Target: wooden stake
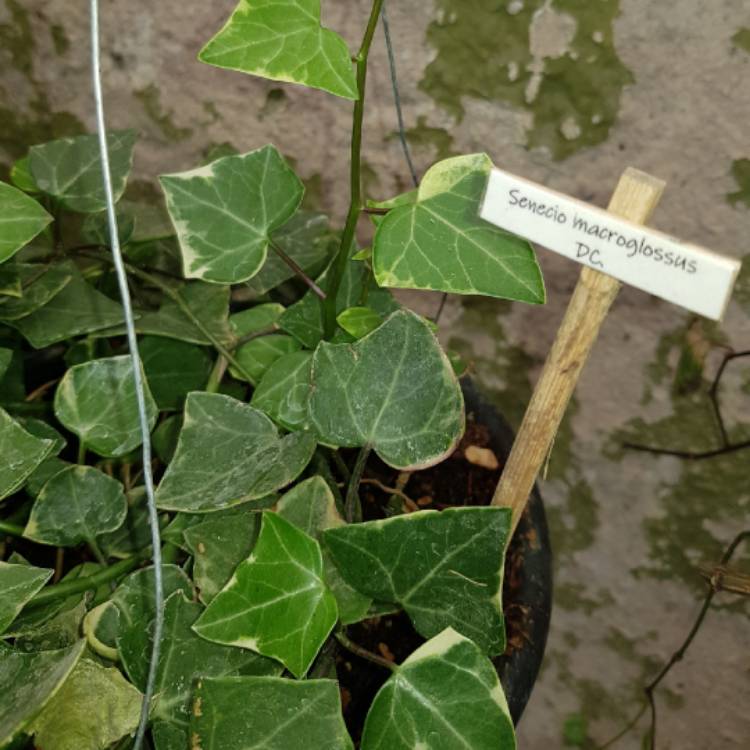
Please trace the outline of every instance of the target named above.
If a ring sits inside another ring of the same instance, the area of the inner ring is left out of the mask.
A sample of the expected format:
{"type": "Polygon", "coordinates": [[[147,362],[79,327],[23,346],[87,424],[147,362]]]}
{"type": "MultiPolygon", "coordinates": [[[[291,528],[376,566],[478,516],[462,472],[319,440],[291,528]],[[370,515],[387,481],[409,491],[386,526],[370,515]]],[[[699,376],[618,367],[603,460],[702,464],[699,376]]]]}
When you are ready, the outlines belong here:
{"type": "MultiPolygon", "coordinates": [[[[512,533],[517,526],[538,474],[547,458],[571,396],[606,315],[620,288],[620,281],[588,267],[584,267],[530,402],[492,501],[492,505],[512,508],[512,533]]],[[[665,187],[665,182],[638,170],[628,167],[621,177],[608,207],[609,212],[639,224],[645,224],[658,203],[665,187]]]]}

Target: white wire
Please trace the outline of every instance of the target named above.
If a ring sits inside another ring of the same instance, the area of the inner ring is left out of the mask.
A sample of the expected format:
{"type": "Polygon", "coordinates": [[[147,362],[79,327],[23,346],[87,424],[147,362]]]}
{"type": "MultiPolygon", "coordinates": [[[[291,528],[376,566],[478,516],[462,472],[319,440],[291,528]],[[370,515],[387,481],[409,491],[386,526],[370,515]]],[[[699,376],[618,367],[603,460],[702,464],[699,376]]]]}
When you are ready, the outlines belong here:
{"type": "Polygon", "coordinates": [[[153,553],[155,618],[153,632],[153,642],[145,691],[133,750],[139,750],[142,745],[148,723],[150,704],[154,693],[164,622],[160,532],[154,496],[153,479],[151,467],[151,443],[141,366],[126,272],[124,267],[119,240],[112,185],[105,125],[99,53],[99,25],[98,0],[90,0],[91,28],[91,61],[94,97],[96,106],[96,122],[100,151],[111,249],[119,287],[127,332],[142,440],[143,473],[147,498],[153,553]]]}

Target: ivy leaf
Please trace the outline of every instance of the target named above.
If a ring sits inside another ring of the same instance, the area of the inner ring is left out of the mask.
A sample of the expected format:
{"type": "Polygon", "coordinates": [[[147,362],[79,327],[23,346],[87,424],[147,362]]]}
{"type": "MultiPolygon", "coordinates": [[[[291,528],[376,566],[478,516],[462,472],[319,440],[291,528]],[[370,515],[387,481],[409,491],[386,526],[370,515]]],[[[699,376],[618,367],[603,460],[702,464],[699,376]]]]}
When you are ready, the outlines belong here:
{"type": "Polygon", "coordinates": [[[40,192],[32,177],[29,167],[29,159],[28,155],[15,161],[10,170],[10,178],[12,183],[18,188],[26,193],[32,194],[40,192]]]}
{"type": "Polygon", "coordinates": [[[312,359],[312,353],[308,351],[296,351],[279,358],[268,368],[253,393],[251,405],[265,413],[284,428],[292,431],[308,428],[308,409],[310,394],[310,378],[312,359]]]}
{"type": "MultiPolygon", "coordinates": [[[[282,227],[273,234],[273,239],[283,250],[308,275],[315,276],[322,270],[330,254],[331,247],[328,220],[324,214],[300,210],[282,227]]],[[[253,278],[246,282],[246,287],[257,297],[262,296],[296,275],[277,253],[271,252],[260,270],[253,278]]]]}
{"type": "Polygon", "coordinates": [[[23,651],[45,651],[69,647],[79,641],[82,621],[87,611],[87,602],[81,596],[77,603],[69,608],[63,608],[53,615],[37,628],[15,636],[14,647],[23,651]]]}
{"type": "MultiPolygon", "coordinates": [[[[272,334],[255,338],[239,347],[235,353],[236,359],[250,378],[252,384],[257,383],[264,375],[270,366],[282,356],[299,350],[302,346],[295,338],[282,334],[272,334]]],[[[230,364],[229,369],[233,377],[240,380],[246,380],[242,373],[230,364]]]]}
{"type": "Polygon", "coordinates": [[[0,181],[0,263],[7,260],[39,234],[53,219],[38,202],[13,186],[0,181]]]}
{"type": "Polygon", "coordinates": [[[288,221],[298,208],[305,190],[300,180],[272,145],[245,154],[224,157],[205,166],[179,174],[163,175],[159,179],[166,196],[167,207],[176,229],[182,255],[185,276],[217,283],[237,283],[251,278],[263,267],[269,249],[270,233],[288,221]]]}
{"type": "MultiPolygon", "coordinates": [[[[132,372],[132,361],[129,355],[87,361],[68,369],[57,388],[54,401],[54,410],[59,421],[80,438],[88,448],[105,457],[115,457],[124,455],[141,444],[141,431],[138,417],[137,404],[132,372]]],[[[158,411],[144,379],[147,418],[151,429],[155,422],[158,411]]]]}
{"type": "Polygon", "coordinates": [[[75,271],[71,280],[48,301],[29,314],[17,320],[9,321],[31,344],[35,348],[39,349],[81,334],[89,333],[120,324],[124,318],[121,305],[100,292],[84,280],[80,272],[75,271]]]}
{"type": "MultiPolygon", "coordinates": [[[[134,682],[138,682],[138,677],[147,671],[151,652],[152,632],[148,627],[155,617],[154,595],[154,565],[136,571],[128,576],[113,593],[108,602],[116,608],[117,616],[111,609],[92,625],[95,636],[101,641],[102,625],[110,635],[105,639],[111,643],[113,631],[115,635],[114,640],[126,673],[134,682]]],[[[176,591],[180,591],[191,600],[194,592],[192,584],[187,576],[177,565],[162,565],[163,590],[165,600],[176,591]]]]}
{"type": "Polygon", "coordinates": [[[323,341],[315,351],[312,365],[310,411],[311,423],[324,444],[350,447],[370,445],[386,463],[400,469],[420,469],[438,462],[453,450],[464,431],[463,397],[451,366],[428,325],[417,314],[404,310],[393,314],[376,330],[353,344],[333,345],[323,341]]]}
{"type": "Polygon", "coordinates": [[[337,321],[340,327],[356,339],[363,337],[374,330],[382,324],[383,320],[382,316],[370,307],[350,307],[340,313],[337,317],[337,321]]]}
{"type": "Polygon", "coordinates": [[[308,464],[316,445],[314,437],[308,433],[295,433],[280,438],[273,422],[261,412],[228,396],[193,391],[186,399],[184,422],[175,454],[158,488],[156,497],[158,508],[189,512],[209,512],[263,498],[293,481],[308,464]]]}
{"type": "Polygon", "coordinates": [[[238,339],[256,333],[270,329],[276,325],[285,308],[279,303],[266,303],[254,306],[230,316],[229,322],[234,335],[238,339]]]}
{"type": "Polygon", "coordinates": [[[214,599],[195,624],[194,629],[201,637],[220,643],[249,649],[278,660],[299,679],[306,673],[337,620],[336,602],[323,580],[323,564],[319,543],[276,514],[265,511],[258,540],[251,556],[240,564],[227,585],[214,599]]]}
{"type": "MultiPolygon", "coordinates": [[[[164,613],[164,639],[157,674],[155,690],[158,697],[151,713],[152,727],[156,750],[183,750],[188,747],[188,726],[190,715],[190,700],[194,682],[199,678],[239,675],[278,675],[282,668],[278,663],[248,651],[211,643],[197,636],[191,627],[203,610],[200,604],[188,601],[181,591],[177,591],[166,599],[164,613]]],[[[144,660],[141,672],[131,675],[137,687],[145,691],[148,662],[144,660]]],[[[130,651],[142,647],[142,640],[138,638],[132,647],[120,640],[122,651],[130,651]]]]}
{"type": "Polygon", "coordinates": [[[17,297],[21,297],[23,292],[19,266],[20,264],[13,262],[0,265],[0,304],[5,301],[4,296],[17,297]]]}
{"type": "Polygon", "coordinates": [[[473,640],[489,655],[501,654],[506,646],[501,596],[505,547],[508,539],[510,515],[508,508],[486,507],[468,507],[434,511],[421,511],[380,521],[365,522],[327,530],[323,534],[323,541],[344,579],[357,590],[380,601],[397,603],[405,610],[418,632],[427,639],[448,627],[452,627],[473,640]],[[402,550],[410,550],[410,555],[403,555],[402,550]]]}
{"type": "Polygon", "coordinates": [[[54,441],[47,439],[40,439],[26,431],[21,425],[11,418],[9,414],[0,407],[0,454],[3,458],[0,468],[0,500],[19,489],[36,468],[50,455],[54,447],[54,441]]]}
{"type": "Polygon", "coordinates": [[[153,336],[144,336],[139,343],[139,351],[150,390],[157,406],[161,410],[177,410],[181,408],[189,391],[204,389],[212,367],[212,360],[204,350],[196,346],[177,340],[153,336]]]}
{"type": "Polygon", "coordinates": [[[321,25],[320,0],[241,0],[222,30],[208,42],[199,55],[200,61],[213,65],[259,76],[272,80],[296,83],[319,89],[350,100],[358,100],[358,91],[350,52],[345,41],[337,34],[321,25]]]}
{"type": "Polygon", "coordinates": [[[378,225],[373,244],[373,268],[378,285],[389,287],[428,289],[461,294],[479,294],[533,303],[542,303],[545,299],[543,280],[532,249],[527,242],[479,219],[479,207],[493,163],[485,153],[447,159],[433,166],[425,175],[413,202],[393,208],[378,225]]]}
{"type": "Polygon", "coordinates": [[[99,535],[97,542],[106,556],[122,559],[126,558],[145,548],[151,544],[151,537],[146,492],[144,486],[139,486],[130,490],[127,494],[128,509],[126,519],[116,530],[99,535]]]}
{"type": "Polygon", "coordinates": [[[38,568],[29,565],[0,562],[0,634],[4,633],[28,601],[40,590],[53,574],[53,570],[38,568]]]}
{"type": "MultiPolygon", "coordinates": [[[[53,141],[32,147],[29,152],[29,167],[34,180],[40,190],[58,200],[69,210],[82,213],[94,213],[105,210],[106,206],[98,138],[96,135],[85,135],[53,141]]],[[[115,201],[119,200],[124,190],[131,167],[136,134],[133,130],[108,132],[107,143],[113,190],[115,201]]]]}
{"type": "MultiPolygon", "coordinates": [[[[337,509],[335,499],[326,481],[321,476],[314,476],[296,485],[281,498],[276,509],[278,514],[313,538],[320,540],[322,533],[325,529],[344,526],[345,522],[337,509]]],[[[327,550],[323,547],[324,578],[336,600],[339,613],[339,620],[345,625],[360,621],[367,615],[372,599],[360,593],[346,582],[333,562],[327,550]]]]}
{"type": "Polygon", "coordinates": [[[17,734],[23,731],[60,689],[80,658],[86,643],[82,640],[69,648],[58,650],[27,653],[4,649],[0,661],[0,747],[6,747],[17,734]]]}
{"type": "Polygon", "coordinates": [[[202,516],[205,520],[184,530],[183,535],[187,547],[193,557],[193,577],[198,588],[201,601],[207,605],[225,585],[238,565],[248,557],[255,544],[260,529],[260,514],[239,505],[238,508],[202,516]]]}
{"type": "Polygon", "coordinates": [[[117,668],[104,666],[87,659],[81,659],[61,688],[32,723],[28,731],[35,735],[35,745],[46,750],[102,750],[126,735],[134,732],[138,724],[142,697],[139,691],[125,679],[117,668]]]}
{"type": "Polygon", "coordinates": [[[21,417],[18,421],[25,430],[31,434],[39,438],[51,440],[53,444],[51,450],[50,455],[57,455],[67,445],[67,441],[57,430],[44,420],[33,417],[21,417]]]}
{"type": "Polygon", "coordinates": [[[336,681],[318,679],[298,681],[275,677],[227,677],[200,680],[196,688],[190,725],[193,746],[206,750],[246,750],[259,747],[265,750],[288,750],[307,747],[317,750],[353,750],[353,745],[342,719],[339,689],[336,681]]]}
{"type": "MultiPolygon", "coordinates": [[[[55,456],[52,455],[41,462],[28,477],[24,486],[25,492],[33,498],[37,497],[48,480],[53,476],[63,469],[74,464],[65,461],[55,456]]],[[[55,452],[53,447],[52,452],[55,452]]]]}
{"type": "Polygon", "coordinates": [[[492,663],[472,641],[447,628],[410,655],[378,692],[367,715],[361,743],[362,750],[412,750],[416,748],[440,747],[446,750],[515,750],[516,745],[513,726],[503,691],[492,663]]]}
{"type": "Polygon", "coordinates": [[[93,467],[75,465],[64,469],[52,476],[43,487],[36,500],[23,535],[39,543],[60,546],[73,546],[83,541],[94,542],[99,534],[115,530],[121,526],[127,514],[127,502],[120,482],[93,467]]]}

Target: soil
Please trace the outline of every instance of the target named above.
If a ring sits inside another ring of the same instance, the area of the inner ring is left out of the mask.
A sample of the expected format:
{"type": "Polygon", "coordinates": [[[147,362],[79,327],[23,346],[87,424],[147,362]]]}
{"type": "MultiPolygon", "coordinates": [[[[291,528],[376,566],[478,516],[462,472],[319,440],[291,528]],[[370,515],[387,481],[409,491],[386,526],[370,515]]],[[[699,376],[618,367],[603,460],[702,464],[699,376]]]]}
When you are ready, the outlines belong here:
{"type": "MultiPolygon", "coordinates": [[[[489,447],[491,443],[489,428],[475,420],[474,413],[468,413],[466,433],[453,454],[440,464],[425,470],[409,474],[405,485],[399,485],[399,472],[373,456],[367,466],[360,492],[364,520],[374,520],[403,512],[489,504],[501,473],[505,456],[496,456],[489,447]],[[497,467],[487,468],[475,462],[476,449],[468,450],[473,461],[467,460],[467,450],[472,446],[490,451],[479,453],[488,465],[496,458],[497,467]],[[391,488],[399,489],[402,494],[385,491],[391,488]]],[[[344,718],[355,743],[359,741],[367,712],[378,690],[391,674],[388,670],[341,648],[336,652],[336,666],[341,689],[344,718]]],[[[404,612],[371,618],[351,626],[346,630],[350,639],[367,650],[388,660],[400,663],[425,641],[414,629],[404,612]]],[[[507,640],[506,656],[519,648],[530,639],[527,607],[517,604],[521,568],[523,564],[522,546],[516,537],[511,543],[506,558],[503,595],[507,640]]]]}

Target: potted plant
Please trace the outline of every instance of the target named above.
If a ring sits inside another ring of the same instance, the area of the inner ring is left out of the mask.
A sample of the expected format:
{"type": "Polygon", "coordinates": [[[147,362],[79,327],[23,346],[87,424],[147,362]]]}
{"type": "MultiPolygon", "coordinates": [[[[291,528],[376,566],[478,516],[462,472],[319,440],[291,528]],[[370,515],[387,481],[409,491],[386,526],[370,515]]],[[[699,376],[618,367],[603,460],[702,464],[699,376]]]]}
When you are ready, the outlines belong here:
{"type": "Polygon", "coordinates": [[[361,192],[360,155],[368,56],[383,0],[375,0],[355,63],[341,37],[321,26],[317,1],[243,2],[199,54],[205,63],[320,89],[353,101],[351,204],[343,231],[332,231],[324,216],[299,209],[305,188],[283,156],[271,144],[160,178],[168,214],[125,193],[136,135],[128,130],[106,134],[122,244],[133,295],[158,487],[163,563],[159,577],[153,566],[136,399],[107,235],[101,161],[94,135],[35,145],[0,186],[0,444],[0,532],[7,535],[0,564],[0,745],[33,743],[44,748],[129,746],[144,692],[150,696],[149,737],[155,749],[352,748],[341,705],[360,748],[512,748],[514,724],[496,672],[506,670],[516,719],[525,702],[543,651],[549,605],[549,560],[543,556],[546,530],[538,497],[515,548],[542,557],[542,575],[523,575],[516,555],[512,575],[522,619],[536,606],[534,647],[507,656],[501,591],[511,515],[507,509],[472,504],[460,482],[449,495],[445,477],[476,472],[491,486],[510,444],[507,429],[459,379],[430,322],[399,305],[389,288],[433,289],[541,303],[545,288],[530,245],[479,220],[477,211],[491,163],[484,153],[452,158],[432,166],[415,191],[375,203],[361,192]],[[371,248],[359,248],[358,229],[365,213],[375,225],[371,248]],[[149,682],[153,632],[163,615],[161,652],[149,682]],[[165,601],[161,617],[153,594],[156,576],[165,601]],[[375,683],[359,674],[363,660],[374,671],[375,683]]]}

